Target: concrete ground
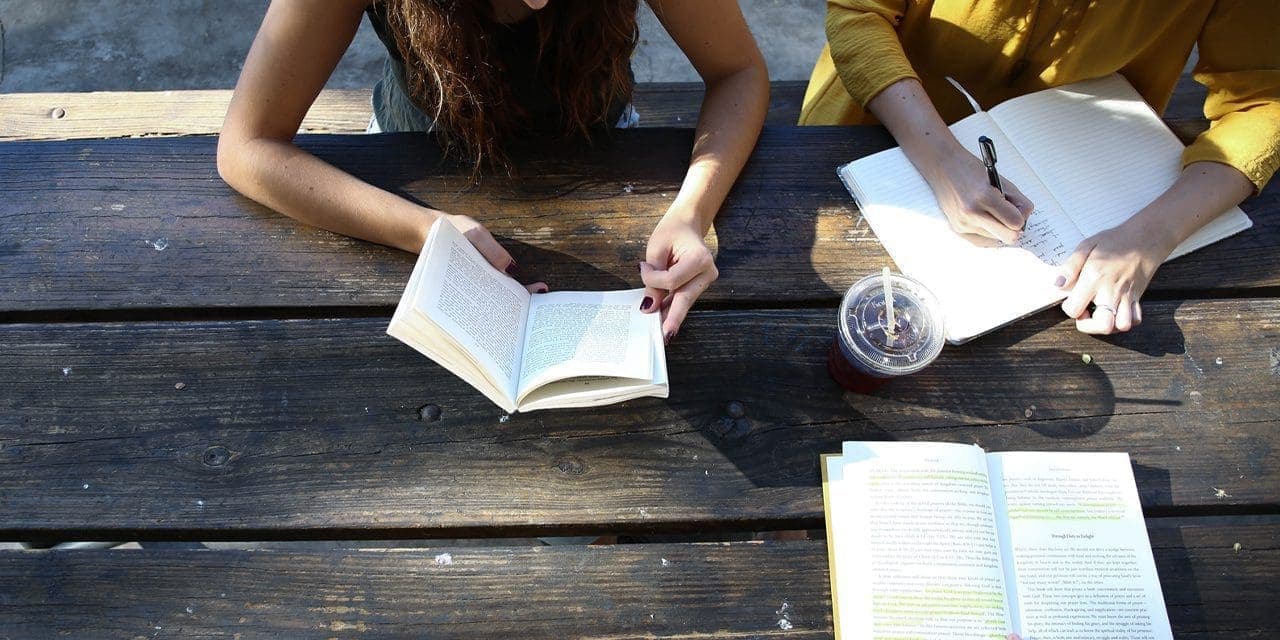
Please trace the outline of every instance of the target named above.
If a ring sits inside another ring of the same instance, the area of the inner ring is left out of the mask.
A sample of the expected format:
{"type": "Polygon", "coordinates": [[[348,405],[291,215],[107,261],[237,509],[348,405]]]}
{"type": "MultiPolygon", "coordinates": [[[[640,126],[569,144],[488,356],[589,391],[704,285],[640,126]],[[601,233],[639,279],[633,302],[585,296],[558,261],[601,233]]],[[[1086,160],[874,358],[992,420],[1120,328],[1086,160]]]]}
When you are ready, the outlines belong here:
{"type": "MultiPolygon", "coordinates": [[[[232,88],[242,63],[269,0],[0,0],[0,93],[105,91],[232,88]]],[[[805,80],[823,43],[824,0],[740,0],[740,5],[766,58],[772,80],[805,80]]],[[[697,81],[694,70],[642,1],[641,41],[632,65],[638,82],[697,81]]],[[[368,88],[375,82],[385,50],[366,21],[327,85],[331,88],[368,88]]]]}

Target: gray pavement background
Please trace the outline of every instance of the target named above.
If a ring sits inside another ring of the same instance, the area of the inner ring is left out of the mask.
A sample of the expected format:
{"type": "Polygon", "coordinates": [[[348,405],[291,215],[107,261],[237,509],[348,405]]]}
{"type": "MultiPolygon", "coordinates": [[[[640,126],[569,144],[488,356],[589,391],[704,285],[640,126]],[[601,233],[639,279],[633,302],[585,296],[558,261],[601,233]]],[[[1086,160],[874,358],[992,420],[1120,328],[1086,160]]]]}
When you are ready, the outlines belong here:
{"type": "MultiPolygon", "coordinates": [[[[269,0],[0,0],[0,24],[4,34],[0,49],[0,93],[108,91],[232,88],[269,0]]],[[[767,61],[772,80],[806,80],[824,40],[823,27],[825,0],[740,0],[740,4],[767,61]]],[[[632,65],[638,82],[677,82],[698,80],[691,66],[642,1],[641,41],[632,65]]],[[[385,51],[366,21],[327,85],[331,88],[368,88],[375,82],[385,51]]]]}

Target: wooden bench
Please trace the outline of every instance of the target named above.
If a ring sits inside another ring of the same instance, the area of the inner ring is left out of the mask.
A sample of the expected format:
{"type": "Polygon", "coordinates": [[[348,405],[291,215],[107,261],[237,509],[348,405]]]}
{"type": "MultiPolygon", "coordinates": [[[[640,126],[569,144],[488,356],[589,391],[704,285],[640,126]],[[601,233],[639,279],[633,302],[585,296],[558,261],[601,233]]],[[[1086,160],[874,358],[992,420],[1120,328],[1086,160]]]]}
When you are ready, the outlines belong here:
{"type": "MultiPolygon", "coordinates": [[[[992,450],[1124,450],[1131,454],[1171,618],[1178,638],[1272,637],[1280,631],[1270,607],[1280,569],[1280,476],[1271,461],[1280,444],[1280,232],[1280,189],[1274,186],[1245,204],[1256,228],[1165,266],[1148,293],[1147,324],[1134,333],[1100,340],[1082,335],[1049,311],[966,346],[948,349],[934,366],[871,397],[840,392],[824,371],[836,299],[852,280],[889,262],[831,170],[839,163],[892,144],[881,129],[769,127],[715,225],[721,275],[668,351],[673,394],[599,409],[504,415],[468,386],[382,333],[414,260],[410,256],[298,225],[233,193],[216,177],[212,137],[4,142],[0,152],[0,537],[7,540],[294,541],[280,550],[0,551],[0,637],[304,636],[433,635],[461,636],[830,637],[831,625],[824,542],[690,542],[743,540],[744,532],[823,527],[816,458],[852,438],[976,442],[992,450]],[[671,542],[546,548],[512,545],[514,536],[611,534],[671,542]],[[426,549],[378,549],[386,540],[440,539],[426,549]],[[344,540],[341,550],[306,546],[305,540],[344,540]]],[[[447,210],[479,216],[527,268],[559,289],[635,286],[634,264],[652,225],[676,194],[692,138],[689,130],[619,131],[611,144],[588,150],[516,151],[524,178],[490,179],[470,190],[421,136],[303,136],[300,144],[372,183],[447,210]]]]}

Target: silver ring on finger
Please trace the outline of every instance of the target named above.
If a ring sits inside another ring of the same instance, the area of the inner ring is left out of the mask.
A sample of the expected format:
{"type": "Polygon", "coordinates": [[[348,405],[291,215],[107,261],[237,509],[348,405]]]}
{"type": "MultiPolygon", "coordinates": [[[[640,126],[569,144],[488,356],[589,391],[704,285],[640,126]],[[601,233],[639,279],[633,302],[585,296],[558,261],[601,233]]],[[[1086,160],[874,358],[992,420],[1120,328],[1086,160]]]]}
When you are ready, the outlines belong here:
{"type": "Polygon", "coordinates": [[[1116,308],[1111,305],[1099,303],[1095,303],[1095,312],[1097,311],[1104,310],[1114,316],[1116,315],[1116,308]]]}

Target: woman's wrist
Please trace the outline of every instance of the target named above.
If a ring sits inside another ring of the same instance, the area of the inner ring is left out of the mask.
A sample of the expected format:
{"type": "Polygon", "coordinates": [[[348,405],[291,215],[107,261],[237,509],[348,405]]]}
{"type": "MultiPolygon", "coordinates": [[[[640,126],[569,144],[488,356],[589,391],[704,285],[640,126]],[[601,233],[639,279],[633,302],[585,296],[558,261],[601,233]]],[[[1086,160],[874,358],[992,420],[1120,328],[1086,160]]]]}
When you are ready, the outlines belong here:
{"type": "Polygon", "coordinates": [[[676,223],[686,225],[692,228],[700,234],[705,235],[709,229],[715,213],[707,213],[696,206],[683,204],[678,201],[672,204],[659,222],[659,224],[668,223],[676,223]]]}
{"type": "Polygon", "coordinates": [[[904,151],[926,180],[931,183],[955,173],[957,164],[968,161],[971,157],[968,152],[947,129],[941,135],[917,136],[902,145],[904,151]]]}
{"type": "Polygon", "coordinates": [[[1176,249],[1179,244],[1185,240],[1168,222],[1157,206],[1153,203],[1142,209],[1119,226],[1137,237],[1143,238],[1145,244],[1153,255],[1159,255],[1161,262],[1176,249]]]}
{"type": "Polygon", "coordinates": [[[424,245],[434,223],[441,217],[447,215],[443,212],[425,207],[413,205],[416,210],[414,214],[416,222],[412,225],[413,233],[408,241],[411,246],[399,248],[415,253],[419,253],[424,245]]]}

